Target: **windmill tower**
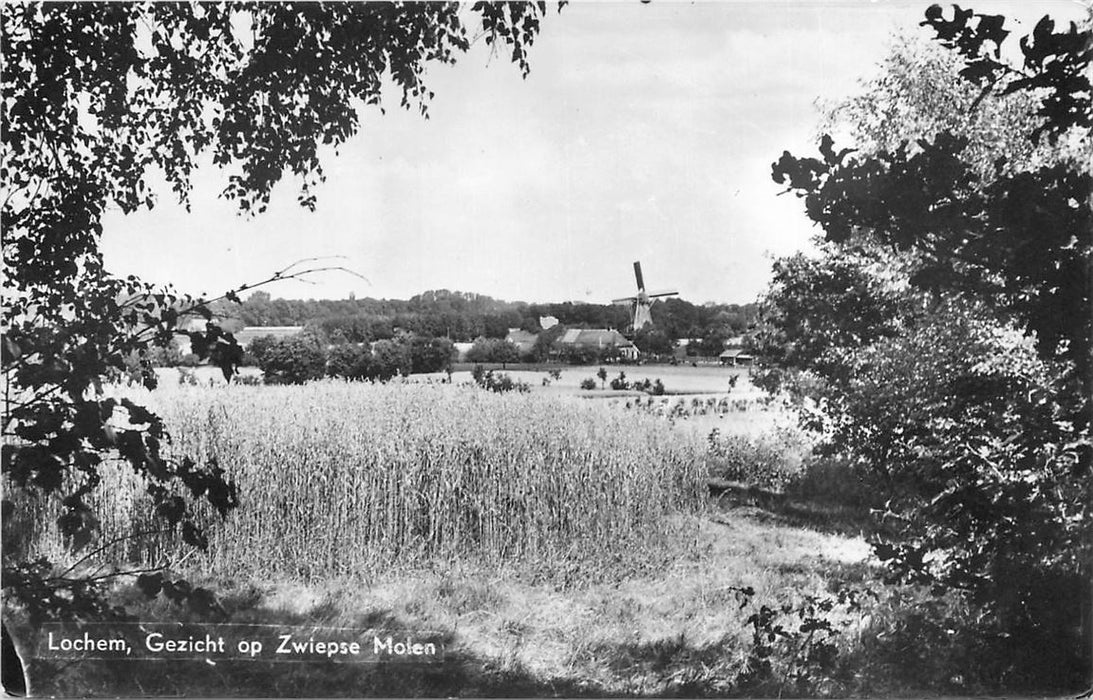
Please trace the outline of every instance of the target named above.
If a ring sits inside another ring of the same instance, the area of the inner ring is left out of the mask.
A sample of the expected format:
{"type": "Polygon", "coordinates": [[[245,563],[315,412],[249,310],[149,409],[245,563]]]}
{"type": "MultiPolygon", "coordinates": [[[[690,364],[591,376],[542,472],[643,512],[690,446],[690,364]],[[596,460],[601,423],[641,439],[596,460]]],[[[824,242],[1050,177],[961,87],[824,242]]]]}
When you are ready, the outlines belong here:
{"type": "Polygon", "coordinates": [[[652,323],[651,314],[651,306],[657,298],[678,295],[677,291],[661,291],[650,293],[646,293],[640,262],[635,261],[633,265],[638,291],[636,296],[614,299],[611,303],[633,305],[632,315],[631,332],[635,333],[645,326],[652,323]]]}

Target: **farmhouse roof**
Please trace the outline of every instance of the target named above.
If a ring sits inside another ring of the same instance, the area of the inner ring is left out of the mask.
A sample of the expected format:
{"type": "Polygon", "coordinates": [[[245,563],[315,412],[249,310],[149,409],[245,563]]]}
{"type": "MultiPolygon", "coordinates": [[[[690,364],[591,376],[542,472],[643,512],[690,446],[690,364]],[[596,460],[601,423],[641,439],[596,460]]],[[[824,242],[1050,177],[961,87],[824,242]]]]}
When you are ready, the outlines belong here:
{"type": "Polygon", "coordinates": [[[533,343],[537,340],[537,335],[521,329],[510,329],[505,339],[515,344],[526,343],[533,343]]]}
{"type": "Polygon", "coordinates": [[[241,346],[246,347],[250,342],[259,337],[270,336],[280,339],[298,334],[303,331],[304,326],[258,326],[254,327],[247,327],[235,333],[234,336],[236,340],[241,346]]]}
{"type": "Polygon", "coordinates": [[[617,331],[602,329],[568,329],[559,341],[563,344],[590,347],[618,347],[623,348],[632,347],[632,343],[617,331]]]}
{"type": "Polygon", "coordinates": [[[751,356],[742,348],[735,348],[726,350],[719,355],[720,358],[728,358],[744,356],[744,357],[751,356]]]}

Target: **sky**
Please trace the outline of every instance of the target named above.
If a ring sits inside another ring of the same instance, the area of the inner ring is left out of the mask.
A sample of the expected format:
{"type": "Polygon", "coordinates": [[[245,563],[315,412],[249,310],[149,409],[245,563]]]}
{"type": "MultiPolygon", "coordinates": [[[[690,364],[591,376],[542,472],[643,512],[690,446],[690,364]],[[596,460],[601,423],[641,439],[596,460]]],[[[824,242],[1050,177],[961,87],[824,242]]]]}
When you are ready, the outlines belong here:
{"type": "MultiPolygon", "coordinates": [[[[690,302],[753,302],[767,285],[773,258],[809,249],[816,230],[804,215],[800,201],[770,180],[771,164],[784,152],[814,154],[819,100],[838,100],[859,92],[859,81],[874,74],[898,31],[927,35],[917,26],[928,3],[850,1],[632,2],[571,3],[558,14],[552,8],[530,53],[531,71],[526,80],[503,55],[492,56],[481,40],[454,66],[431,66],[426,78],[435,95],[427,119],[398,107],[398,94],[386,94],[386,112],[363,111],[360,133],[323,159],[327,180],[318,188],[316,212],[298,207],[296,181],[281,182],[266,213],[247,219],[219,195],[227,175],[208,163],[196,171],[190,212],[175,203],[165,188],[155,209],[126,215],[111,211],[104,221],[102,248],[109,271],[136,275],[189,293],[218,295],[231,288],[261,280],[300,259],[336,256],[324,263],[344,266],[356,274],[332,271],[264,288],[277,298],[406,298],[432,288],[475,292],[510,301],[603,303],[635,292],[632,262],[640,259],[648,290],[672,289],[690,302]]],[[[1026,34],[1041,15],[1078,20],[1086,10],[1080,2],[998,0],[967,4],[979,12],[1005,14],[1026,34]]]]}

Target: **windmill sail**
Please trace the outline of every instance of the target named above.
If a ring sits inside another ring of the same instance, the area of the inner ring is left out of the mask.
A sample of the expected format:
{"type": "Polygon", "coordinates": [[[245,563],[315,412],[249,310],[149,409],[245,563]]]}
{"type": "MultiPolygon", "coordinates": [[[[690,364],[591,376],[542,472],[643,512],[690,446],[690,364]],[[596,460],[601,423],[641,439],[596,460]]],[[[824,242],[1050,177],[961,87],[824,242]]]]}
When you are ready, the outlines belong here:
{"type": "Polygon", "coordinates": [[[636,332],[645,326],[652,323],[651,312],[651,307],[654,299],[664,297],[677,295],[677,291],[659,291],[652,293],[647,293],[641,268],[640,261],[635,261],[633,265],[638,294],[634,296],[613,299],[612,303],[619,304],[623,303],[633,304],[631,332],[636,332]]]}
{"type": "Polygon", "coordinates": [[[640,263],[638,260],[633,263],[635,277],[639,294],[644,292],[645,287],[642,273],[640,263]]]}

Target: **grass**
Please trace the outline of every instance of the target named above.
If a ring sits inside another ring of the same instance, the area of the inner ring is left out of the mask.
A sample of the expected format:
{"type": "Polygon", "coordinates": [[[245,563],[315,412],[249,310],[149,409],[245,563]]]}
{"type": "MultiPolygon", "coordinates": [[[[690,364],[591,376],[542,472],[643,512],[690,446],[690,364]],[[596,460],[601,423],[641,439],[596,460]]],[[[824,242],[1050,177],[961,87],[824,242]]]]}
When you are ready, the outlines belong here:
{"type": "MultiPolygon", "coordinates": [[[[435,630],[446,643],[447,653],[440,665],[410,664],[395,668],[365,664],[228,662],[212,668],[202,663],[116,662],[72,667],[54,676],[42,666],[35,694],[120,694],[374,696],[539,696],[722,695],[731,692],[748,662],[748,615],[761,604],[780,604],[810,594],[824,594],[834,579],[869,576],[868,548],[862,540],[760,522],[747,512],[732,509],[718,513],[719,523],[696,515],[698,548],[663,567],[621,581],[597,582],[566,588],[467,566],[395,575],[364,586],[344,578],[311,583],[279,579],[217,578],[224,602],[235,622],[361,628],[381,625],[408,630],[435,630]],[[753,586],[756,598],[742,609],[735,587],[753,586]]],[[[141,603],[145,619],[186,619],[187,612],[161,604],[141,603]]],[[[846,634],[847,644],[866,629],[867,621],[858,619],[846,634]]]]}

